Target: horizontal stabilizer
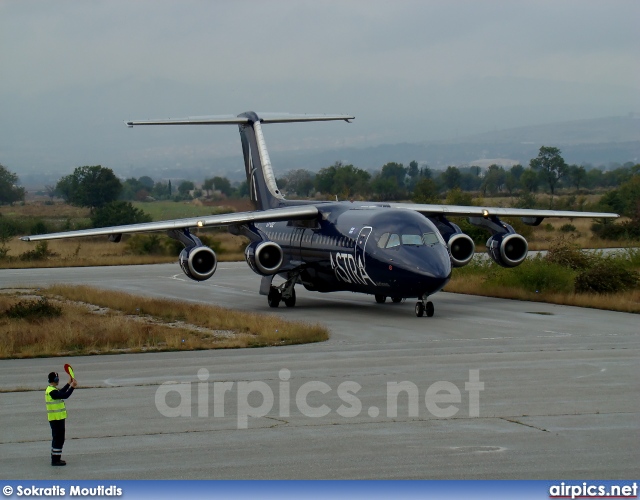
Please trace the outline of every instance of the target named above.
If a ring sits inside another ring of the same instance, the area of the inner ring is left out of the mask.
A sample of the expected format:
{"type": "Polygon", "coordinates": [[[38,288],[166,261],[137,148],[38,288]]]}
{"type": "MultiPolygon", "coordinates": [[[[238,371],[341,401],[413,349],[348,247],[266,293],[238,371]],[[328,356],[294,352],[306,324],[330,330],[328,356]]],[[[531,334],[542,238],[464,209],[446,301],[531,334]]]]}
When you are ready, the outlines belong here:
{"type": "MultiPolygon", "coordinates": [[[[248,124],[252,121],[249,117],[243,116],[236,117],[229,115],[223,116],[198,116],[176,119],[142,120],[129,121],[125,122],[128,127],[140,125],[237,125],[248,124]]],[[[258,116],[261,123],[282,123],[305,122],[337,121],[342,120],[348,122],[356,117],[349,115],[326,115],[320,114],[310,115],[306,114],[266,113],[258,116]]]]}

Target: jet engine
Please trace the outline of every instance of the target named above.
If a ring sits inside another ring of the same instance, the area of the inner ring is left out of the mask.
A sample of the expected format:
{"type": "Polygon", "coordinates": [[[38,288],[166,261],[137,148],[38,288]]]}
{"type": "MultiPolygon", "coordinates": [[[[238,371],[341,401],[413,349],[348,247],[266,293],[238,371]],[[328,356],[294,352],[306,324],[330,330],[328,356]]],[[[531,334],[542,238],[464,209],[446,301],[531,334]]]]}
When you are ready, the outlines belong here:
{"type": "Polygon", "coordinates": [[[456,233],[451,236],[448,241],[448,245],[452,267],[462,267],[468,264],[474,256],[475,250],[475,245],[473,239],[466,234],[462,233],[456,233]]]}
{"type": "Polygon", "coordinates": [[[510,268],[515,267],[521,264],[527,256],[528,248],[528,244],[525,238],[519,234],[515,233],[499,233],[490,237],[487,242],[487,251],[493,261],[503,267],[510,268]]]}
{"type": "Polygon", "coordinates": [[[215,272],[217,268],[217,258],[215,252],[208,247],[201,244],[197,246],[185,247],[181,252],[179,256],[179,262],[182,269],[186,276],[196,281],[203,281],[209,279],[215,272]]]}
{"type": "Polygon", "coordinates": [[[260,242],[254,242],[247,246],[245,250],[245,258],[250,268],[256,273],[260,275],[265,276],[276,274],[282,265],[284,256],[282,248],[276,243],[271,241],[262,241],[260,242]]]}

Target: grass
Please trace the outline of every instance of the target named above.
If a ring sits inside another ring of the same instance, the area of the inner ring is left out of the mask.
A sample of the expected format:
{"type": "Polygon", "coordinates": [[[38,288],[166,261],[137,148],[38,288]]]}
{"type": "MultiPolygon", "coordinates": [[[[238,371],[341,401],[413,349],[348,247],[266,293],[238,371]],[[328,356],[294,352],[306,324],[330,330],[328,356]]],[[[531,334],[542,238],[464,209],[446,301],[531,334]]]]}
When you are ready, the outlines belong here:
{"type": "MultiPolygon", "coordinates": [[[[34,249],[37,244],[14,239],[7,244],[8,252],[6,258],[0,258],[0,268],[84,267],[91,266],[152,264],[176,262],[178,257],[178,253],[162,255],[134,255],[126,242],[132,237],[125,234],[122,242],[116,244],[108,242],[106,237],[90,238],[81,238],[65,240],[51,240],[47,242],[49,251],[57,255],[45,259],[28,261],[19,260],[19,256],[34,249]]],[[[216,253],[219,261],[238,261],[244,259],[245,238],[224,232],[210,233],[222,250],[216,253]]],[[[163,235],[162,239],[169,239],[163,235]]]]}
{"type": "Polygon", "coordinates": [[[620,275],[631,279],[640,269],[640,250],[628,250],[621,255],[605,256],[596,252],[583,258],[583,254],[569,243],[561,241],[554,243],[556,249],[563,250],[562,259],[555,258],[551,255],[529,259],[519,266],[512,269],[501,268],[489,260],[475,260],[466,267],[455,269],[451,280],[443,290],[449,292],[568,305],[633,313],[640,313],[640,291],[637,280],[635,286],[626,284],[630,279],[624,280],[621,284],[620,275]],[[609,285],[616,286],[621,290],[610,293],[576,292],[577,287],[583,280],[585,270],[602,270],[600,276],[596,276],[595,285],[609,285]]]}
{"type": "Polygon", "coordinates": [[[213,306],[139,297],[123,293],[100,290],[89,287],[79,287],[58,285],[37,292],[8,290],[0,294],[0,358],[24,358],[155,351],[164,351],[275,346],[324,341],[330,336],[324,326],[284,320],[275,316],[235,311],[213,306]],[[5,312],[19,302],[40,301],[44,297],[61,310],[60,316],[11,318],[5,312]]]}
{"type": "Polygon", "coordinates": [[[206,206],[197,200],[191,201],[176,202],[171,201],[137,202],[131,202],[134,207],[142,210],[150,215],[153,221],[194,217],[234,212],[234,207],[222,205],[216,206],[206,206]]]}

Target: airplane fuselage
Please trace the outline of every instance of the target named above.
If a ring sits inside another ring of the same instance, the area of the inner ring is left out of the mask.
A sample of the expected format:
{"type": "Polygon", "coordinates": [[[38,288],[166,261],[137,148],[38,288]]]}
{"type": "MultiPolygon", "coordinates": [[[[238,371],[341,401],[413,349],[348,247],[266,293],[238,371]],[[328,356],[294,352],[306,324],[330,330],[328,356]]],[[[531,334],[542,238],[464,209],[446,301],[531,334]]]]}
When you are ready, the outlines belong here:
{"type": "Polygon", "coordinates": [[[284,254],[283,264],[278,274],[286,277],[289,272],[296,271],[300,273],[299,280],[307,289],[320,292],[349,291],[402,298],[428,296],[442,289],[450,279],[452,267],[447,247],[438,230],[427,218],[418,213],[407,210],[387,208],[382,205],[344,202],[329,202],[316,205],[321,215],[317,221],[296,221],[255,224],[254,228],[264,240],[272,241],[281,246],[284,254]]]}

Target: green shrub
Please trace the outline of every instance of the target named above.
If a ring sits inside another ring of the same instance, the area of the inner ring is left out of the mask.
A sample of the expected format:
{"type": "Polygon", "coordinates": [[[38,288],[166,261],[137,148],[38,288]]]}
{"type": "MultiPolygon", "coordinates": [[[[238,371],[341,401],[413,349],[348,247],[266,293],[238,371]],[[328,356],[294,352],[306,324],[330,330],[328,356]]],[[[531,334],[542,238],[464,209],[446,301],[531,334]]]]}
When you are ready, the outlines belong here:
{"type": "Polygon", "coordinates": [[[43,297],[38,300],[26,301],[20,301],[7,309],[4,314],[8,317],[18,319],[36,319],[48,317],[59,317],[62,313],[62,308],[51,304],[47,299],[43,297]]]}
{"type": "Polygon", "coordinates": [[[520,266],[514,268],[504,268],[494,265],[491,270],[487,279],[486,283],[493,286],[522,288],[528,291],[535,292],[553,292],[568,293],[573,292],[574,286],[575,271],[569,268],[556,263],[549,262],[545,259],[540,257],[525,260],[520,266]]]}
{"type": "Polygon", "coordinates": [[[49,232],[51,232],[46,224],[41,220],[35,220],[31,225],[30,230],[30,234],[32,235],[45,234],[49,232]]]}
{"type": "Polygon", "coordinates": [[[25,253],[20,254],[19,258],[24,261],[31,261],[44,260],[50,257],[54,257],[58,256],[58,254],[49,250],[47,241],[40,241],[36,246],[34,250],[23,252],[25,253]]]}
{"type": "MultiPolygon", "coordinates": [[[[184,247],[182,243],[176,240],[156,234],[140,234],[134,235],[126,241],[127,246],[131,252],[136,255],[171,255],[178,256],[184,247]]],[[[198,236],[203,244],[211,248],[218,254],[224,253],[220,242],[214,239],[212,235],[202,234],[198,236]]]]}
{"type": "Polygon", "coordinates": [[[570,269],[575,270],[586,269],[592,265],[597,254],[588,254],[582,251],[579,246],[562,237],[551,242],[548,252],[544,258],[547,262],[557,264],[570,269]]]}
{"type": "Polygon", "coordinates": [[[157,234],[137,234],[129,238],[126,244],[129,250],[136,255],[164,255],[167,253],[164,238],[157,234]]]}
{"type": "Polygon", "coordinates": [[[562,225],[559,229],[561,232],[568,233],[574,232],[578,229],[572,224],[569,223],[562,225]]]}
{"type": "Polygon", "coordinates": [[[594,223],[591,228],[594,233],[599,237],[603,239],[619,241],[620,240],[640,240],[640,219],[636,219],[620,223],[612,223],[606,224],[594,223]]]}
{"type": "Polygon", "coordinates": [[[617,259],[602,258],[593,266],[580,272],[575,279],[575,288],[576,292],[587,293],[616,293],[632,289],[638,286],[640,282],[640,277],[637,272],[629,269],[617,259]]]}
{"type": "Polygon", "coordinates": [[[551,223],[547,223],[544,227],[545,231],[548,232],[552,232],[556,229],[554,227],[551,223]]]}

